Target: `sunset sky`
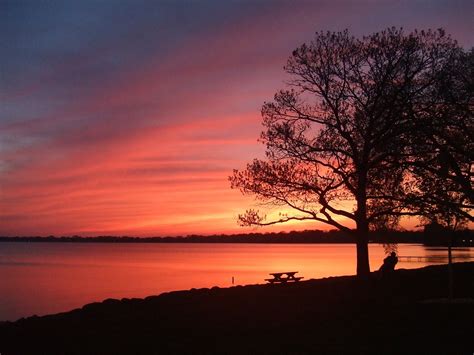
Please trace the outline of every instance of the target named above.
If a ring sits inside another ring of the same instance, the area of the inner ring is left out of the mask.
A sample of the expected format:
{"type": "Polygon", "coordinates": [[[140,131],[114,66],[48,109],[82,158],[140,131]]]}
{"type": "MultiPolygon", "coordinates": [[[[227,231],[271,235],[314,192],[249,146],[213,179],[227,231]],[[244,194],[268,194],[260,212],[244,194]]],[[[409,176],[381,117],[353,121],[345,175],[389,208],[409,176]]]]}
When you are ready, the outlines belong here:
{"type": "MultiPolygon", "coordinates": [[[[284,83],[287,78],[282,68],[293,49],[312,38],[315,31],[349,29],[356,37],[393,26],[407,29],[443,27],[466,48],[474,45],[473,0],[421,1],[203,1],[82,1],[2,1],[0,6],[0,235],[169,235],[227,233],[254,231],[237,226],[236,215],[256,203],[231,189],[227,179],[234,168],[243,168],[249,160],[263,155],[264,147],[257,142],[261,129],[260,108],[284,83]]],[[[327,229],[323,224],[309,223],[302,225],[279,226],[261,231],[314,228],[327,229]]]]}

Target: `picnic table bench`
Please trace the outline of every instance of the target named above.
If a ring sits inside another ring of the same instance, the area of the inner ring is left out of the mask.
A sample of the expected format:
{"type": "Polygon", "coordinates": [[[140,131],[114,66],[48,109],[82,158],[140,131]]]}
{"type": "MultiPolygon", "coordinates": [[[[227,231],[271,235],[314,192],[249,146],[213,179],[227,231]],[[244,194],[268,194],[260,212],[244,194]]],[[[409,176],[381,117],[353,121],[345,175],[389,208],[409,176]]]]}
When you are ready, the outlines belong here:
{"type": "Polygon", "coordinates": [[[268,274],[273,276],[273,278],[269,278],[264,280],[268,282],[271,284],[276,283],[296,282],[304,278],[305,277],[295,277],[295,274],[299,272],[295,272],[289,272],[269,273],[271,274],[268,274]],[[284,278],[283,275],[287,275],[284,278]]]}

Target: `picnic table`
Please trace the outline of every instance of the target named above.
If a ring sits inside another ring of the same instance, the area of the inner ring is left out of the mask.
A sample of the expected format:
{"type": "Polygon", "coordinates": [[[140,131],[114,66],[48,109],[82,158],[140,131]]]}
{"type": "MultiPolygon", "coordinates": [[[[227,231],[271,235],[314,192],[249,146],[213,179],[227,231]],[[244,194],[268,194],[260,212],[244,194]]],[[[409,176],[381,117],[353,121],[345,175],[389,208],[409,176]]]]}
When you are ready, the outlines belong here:
{"type": "Polygon", "coordinates": [[[273,276],[273,278],[270,278],[264,280],[268,282],[271,284],[277,283],[296,282],[304,278],[305,277],[295,277],[295,274],[299,272],[297,271],[295,272],[289,272],[269,273],[271,274],[268,274],[273,276]],[[284,278],[283,275],[287,275],[284,278]]]}

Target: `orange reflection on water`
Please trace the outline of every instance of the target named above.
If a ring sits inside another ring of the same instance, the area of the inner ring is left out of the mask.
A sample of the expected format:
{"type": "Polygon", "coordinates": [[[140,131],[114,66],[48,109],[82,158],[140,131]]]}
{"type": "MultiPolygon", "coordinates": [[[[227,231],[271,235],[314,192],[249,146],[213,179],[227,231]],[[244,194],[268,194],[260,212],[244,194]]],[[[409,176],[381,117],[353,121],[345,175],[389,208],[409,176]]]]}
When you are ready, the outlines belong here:
{"type": "MultiPolygon", "coordinates": [[[[89,244],[55,243],[0,243],[0,295],[0,320],[13,320],[23,316],[47,314],[70,310],[91,302],[100,301],[107,298],[143,297],[173,290],[219,286],[224,287],[232,286],[232,277],[237,285],[264,283],[270,272],[298,271],[298,275],[306,279],[355,274],[356,266],[355,246],[350,244],[107,244],[93,243],[89,244]]],[[[445,250],[427,248],[417,245],[398,245],[399,255],[445,255],[445,250]]],[[[380,266],[385,255],[381,245],[370,245],[371,268],[375,270],[380,266]]],[[[397,268],[411,268],[424,266],[427,262],[399,262],[397,268]]],[[[474,257],[474,247],[458,252],[474,257]]]]}

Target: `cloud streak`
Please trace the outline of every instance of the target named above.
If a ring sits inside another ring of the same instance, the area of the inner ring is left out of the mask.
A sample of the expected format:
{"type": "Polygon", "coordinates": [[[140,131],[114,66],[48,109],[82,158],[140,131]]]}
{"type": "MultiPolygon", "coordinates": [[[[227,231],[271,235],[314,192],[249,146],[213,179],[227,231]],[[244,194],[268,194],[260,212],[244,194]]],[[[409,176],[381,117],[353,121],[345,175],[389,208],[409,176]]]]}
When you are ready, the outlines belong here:
{"type": "MultiPolygon", "coordinates": [[[[243,167],[246,162],[263,154],[263,148],[256,142],[261,128],[259,112],[262,103],[284,84],[285,77],[282,67],[291,50],[311,37],[315,30],[339,30],[348,28],[357,35],[369,33],[391,25],[407,27],[444,27],[466,46],[473,46],[472,23],[468,14],[473,5],[468,1],[434,1],[429,3],[408,1],[316,2],[297,1],[181,2],[35,1],[2,2],[0,12],[8,15],[0,25],[1,58],[0,105],[0,235],[97,234],[167,235],[245,231],[236,226],[236,215],[254,202],[229,189],[227,178],[233,168],[243,167]]],[[[286,228],[320,228],[324,226],[306,224],[286,228]]]]}

